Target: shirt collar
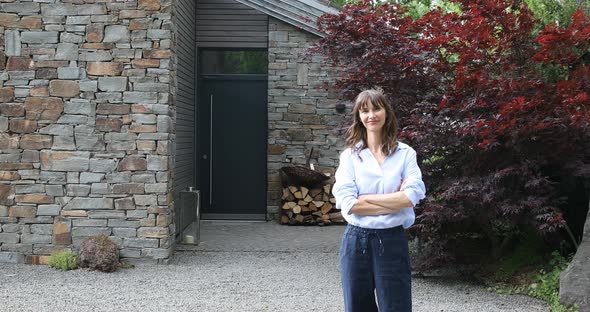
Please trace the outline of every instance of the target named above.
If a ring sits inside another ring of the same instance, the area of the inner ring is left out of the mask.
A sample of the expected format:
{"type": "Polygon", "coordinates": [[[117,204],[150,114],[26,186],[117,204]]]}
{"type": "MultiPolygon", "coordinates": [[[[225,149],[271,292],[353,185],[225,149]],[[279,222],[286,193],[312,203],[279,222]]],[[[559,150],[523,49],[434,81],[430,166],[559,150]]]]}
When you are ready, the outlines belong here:
{"type": "MultiPolygon", "coordinates": [[[[398,145],[396,150],[407,149],[409,146],[406,144],[398,140],[398,145]]],[[[354,146],[354,147],[353,151],[357,151],[363,146],[362,141],[358,141],[354,146]]]]}

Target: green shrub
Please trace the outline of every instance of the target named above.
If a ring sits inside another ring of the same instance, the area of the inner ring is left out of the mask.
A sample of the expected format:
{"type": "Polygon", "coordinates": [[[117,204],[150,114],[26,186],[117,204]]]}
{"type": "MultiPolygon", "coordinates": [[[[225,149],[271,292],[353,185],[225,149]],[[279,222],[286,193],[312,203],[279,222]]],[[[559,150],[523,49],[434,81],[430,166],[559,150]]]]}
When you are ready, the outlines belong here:
{"type": "Polygon", "coordinates": [[[517,233],[515,233],[514,246],[502,257],[492,265],[492,282],[509,282],[520,275],[522,279],[529,281],[534,280],[534,274],[547,263],[547,254],[550,250],[546,250],[546,243],[539,235],[534,228],[529,226],[522,229],[517,233]]]}
{"type": "Polygon", "coordinates": [[[79,264],[78,258],[75,253],[70,250],[61,250],[63,251],[58,251],[51,254],[48,261],[48,265],[54,268],[65,271],[70,270],[77,269],[79,264]]]}
{"type": "Polygon", "coordinates": [[[554,252],[549,263],[550,270],[541,270],[535,279],[535,283],[531,284],[526,291],[527,294],[542,300],[550,304],[551,310],[553,312],[567,312],[578,311],[574,308],[561,305],[559,301],[559,293],[560,273],[567,268],[569,261],[562,257],[558,252],[554,252]]]}
{"type": "Polygon", "coordinates": [[[559,301],[559,291],[560,273],[567,268],[570,261],[561,256],[558,252],[554,252],[547,266],[549,270],[541,269],[533,278],[532,283],[526,285],[514,286],[498,286],[494,287],[494,290],[499,293],[508,294],[524,294],[544,301],[548,303],[552,312],[575,312],[579,310],[575,307],[569,307],[562,305],[559,301]]]}

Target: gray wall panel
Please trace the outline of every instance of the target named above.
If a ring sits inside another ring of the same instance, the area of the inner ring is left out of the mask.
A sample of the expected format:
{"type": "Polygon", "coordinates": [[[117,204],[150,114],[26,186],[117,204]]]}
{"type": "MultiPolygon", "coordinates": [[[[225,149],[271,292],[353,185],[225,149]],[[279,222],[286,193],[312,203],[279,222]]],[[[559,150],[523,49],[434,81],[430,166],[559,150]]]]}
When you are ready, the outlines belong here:
{"type": "Polygon", "coordinates": [[[337,14],[339,10],[331,5],[327,5],[319,1],[309,0],[236,0],[236,1],[290,24],[310,32],[319,36],[323,36],[317,28],[316,22],[318,17],[325,13],[337,14]]]}
{"type": "Polygon", "coordinates": [[[241,48],[267,48],[268,44],[268,16],[265,14],[233,0],[197,0],[196,37],[198,47],[241,48]]]}
{"type": "Polygon", "coordinates": [[[196,50],[196,30],[195,26],[196,6],[194,0],[177,0],[176,25],[177,29],[176,34],[177,77],[176,104],[176,129],[175,176],[174,185],[175,191],[175,195],[178,196],[178,191],[184,190],[190,186],[196,186],[196,177],[197,173],[196,158],[196,50]]]}

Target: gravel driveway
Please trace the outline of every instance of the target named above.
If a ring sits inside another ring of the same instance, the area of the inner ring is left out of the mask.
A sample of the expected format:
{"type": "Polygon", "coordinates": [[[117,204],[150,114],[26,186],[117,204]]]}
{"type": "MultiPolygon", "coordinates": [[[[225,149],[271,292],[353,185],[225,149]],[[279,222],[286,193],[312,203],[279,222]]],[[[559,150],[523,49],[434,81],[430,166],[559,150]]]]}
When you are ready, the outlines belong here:
{"type": "MultiPolygon", "coordinates": [[[[337,243],[344,227],[288,227],[270,223],[219,223],[207,222],[202,225],[201,244],[197,247],[185,247],[180,249],[171,265],[139,264],[134,268],[107,274],[83,270],[61,272],[45,266],[0,264],[0,311],[228,311],[343,311],[337,260],[337,243]]],[[[549,311],[547,305],[540,301],[523,296],[498,295],[487,291],[479,286],[444,278],[413,278],[413,295],[414,311],[549,311]]]]}

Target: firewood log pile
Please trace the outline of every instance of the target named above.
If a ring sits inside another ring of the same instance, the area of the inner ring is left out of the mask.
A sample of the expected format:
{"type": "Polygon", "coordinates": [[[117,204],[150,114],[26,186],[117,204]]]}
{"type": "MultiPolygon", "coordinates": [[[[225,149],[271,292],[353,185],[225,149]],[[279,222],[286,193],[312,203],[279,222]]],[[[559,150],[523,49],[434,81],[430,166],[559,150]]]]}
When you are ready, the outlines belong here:
{"type": "Polygon", "coordinates": [[[335,199],[331,193],[331,183],[310,188],[303,186],[297,186],[291,185],[283,188],[280,223],[292,225],[318,225],[341,224],[345,222],[339,210],[335,208],[335,199]]]}

